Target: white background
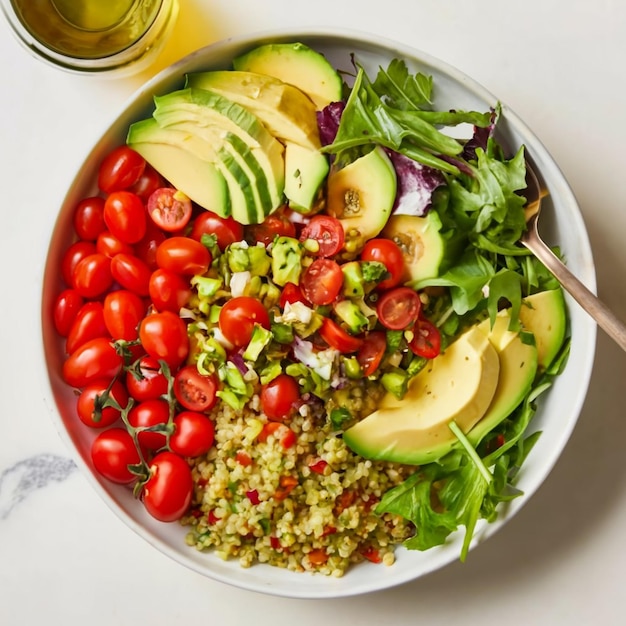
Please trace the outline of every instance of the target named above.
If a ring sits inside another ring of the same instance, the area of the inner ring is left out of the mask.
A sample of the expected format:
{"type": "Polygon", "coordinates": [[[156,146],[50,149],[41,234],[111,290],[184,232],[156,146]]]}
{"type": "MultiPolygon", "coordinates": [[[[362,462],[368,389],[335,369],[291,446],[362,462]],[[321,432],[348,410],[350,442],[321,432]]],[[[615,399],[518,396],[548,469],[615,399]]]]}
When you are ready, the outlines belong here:
{"type": "MultiPolygon", "coordinates": [[[[594,250],[600,295],[622,318],[626,317],[626,156],[626,68],[626,3],[615,0],[318,0],[184,0],[175,33],[156,65],[139,76],[108,81],[74,77],[36,62],[17,44],[3,20],[0,24],[0,474],[33,455],[50,454],[71,458],[53,427],[37,373],[41,356],[39,328],[41,278],[47,243],[59,203],[86,153],[134,90],[158,70],[196,48],[233,35],[286,26],[344,26],[396,39],[444,60],[475,78],[519,114],[542,140],[567,177],[579,201],[594,250]]],[[[330,601],[301,601],[265,596],[232,588],[191,572],[154,550],[119,521],[94,493],[77,470],[64,481],[52,481],[20,502],[7,501],[8,478],[0,495],[0,623],[7,626],[49,623],[70,625],[183,624],[388,624],[624,624],[626,548],[626,422],[625,409],[626,356],[600,332],[594,373],[580,421],[562,457],[543,487],[509,524],[468,559],[401,587],[367,596],[330,601]]]]}

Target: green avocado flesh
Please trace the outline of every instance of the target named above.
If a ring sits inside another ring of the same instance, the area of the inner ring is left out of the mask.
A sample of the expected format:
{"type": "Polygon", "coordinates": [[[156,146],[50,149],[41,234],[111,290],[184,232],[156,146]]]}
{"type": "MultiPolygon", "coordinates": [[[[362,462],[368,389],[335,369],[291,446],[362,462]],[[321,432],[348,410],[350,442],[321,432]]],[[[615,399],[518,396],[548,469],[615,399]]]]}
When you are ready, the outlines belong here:
{"type": "Polygon", "coordinates": [[[419,465],[439,460],[460,444],[448,425],[454,420],[474,446],[517,408],[529,391],[539,370],[552,360],[563,343],[566,327],[565,303],[560,289],[532,295],[523,300],[522,329],[534,335],[535,344],[526,342],[521,334],[509,330],[510,312],[507,308],[499,313],[493,326],[487,320],[470,328],[413,379],[404,398],[399,401],[392,393],[384,396],[379,409],[344,432],[344,439],[349,448],[367,458],[419,465]],[[467,338],[477,334],[485,338],[497,356],[498,367],[484,367],[479,381],[475,375],[477,355],[474,348],[481,343],[474,338],[468,345],[467,338]],[[477,418],[475,396],[486,383],[492,385],[492,395],[477,418]],[[436,395],[433,391],[447,388],[449,393],[436,395]],[[468,362],[474,364],[467,370],[468,362]]]}
{"type": "Polygon", "coordinates": [[[332,102],[336,102],[342,99],[343,86],[341,79],[336,71],[323,55],[300,43],[274,43],[260,46],[236,58],[233,62],[234,70],[245,71],[271,76],[298,88],[312,100],[319,111],[332,102]]]}
{"type": "Polygon", "coordinates": [[[340,220],[344,229],[346,240],[345,247],[348,253],[359,251],[367,240],[377,236],[384,228],[391,213],[395,200],[397,188],[397,179],[395,170],[389,158],[382,148],[377,147],[343,168],[331,171],[327,181],[327,199],[326,209],[328,214],[340,220]]]}

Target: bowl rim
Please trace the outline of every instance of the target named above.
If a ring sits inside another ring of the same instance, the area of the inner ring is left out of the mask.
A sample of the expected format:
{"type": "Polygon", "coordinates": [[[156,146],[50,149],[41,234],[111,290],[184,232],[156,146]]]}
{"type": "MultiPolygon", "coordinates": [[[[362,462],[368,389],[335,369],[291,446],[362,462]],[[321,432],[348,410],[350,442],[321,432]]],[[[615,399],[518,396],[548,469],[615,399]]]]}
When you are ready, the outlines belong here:
{"type": "MultiPolygon", "coordinates": [[[[87,461],[80,453],[63,421],[55,395],[47,360],[43,358],[41,370],[44,398],[57,431],[83,474],[105,503],[122,521],[146,541],[175,561],[204,576],[243,589],[277,596],[306,599],[324,599],[353,596],[394,587],[427,575],[451,563],[458,555],[458,550],[441,548],[430,559],[430,566],[424,572],[414,573],[409,569],[395,576],[386,571],[370,580],[349,582],[351,571],[342,579],[328,581],[306,574],[289,573],[298,584],[289,585],[287,589],[275,587],[257,575],[248,578],[236,560],[230,562],[238,567],[216,571],[201,564],[195,554],[181,553],[186,546],[183,542],[178,550],[159,537],[152,522],[139,514],[135,517],[128,512],[105,484],[94,475],[87,461]]],[[[60,226],[62,208],[68,203],[72,189],[80,182],[89,161],[120,118],[162,86],[181,76],[189,65],[231,49],[251,47],[265,41],[301,41],[305,43],[320,39],[344,46],[354,45],[369,47],[391,56],[418,59],[421,64],[435,67],[477,97],[488,102],[499,101],[489,90],[457,68],[417,48],[364,31],[324,27],[314,28],[295,28],[290,27],[259,31],[222,39],[192,52],[159,72],[131,94],[114,113],[103,129],[96,144],[89,147],[59,206],[52,233],[60,226]]],[[[593,292],[596,288],[595,270],[588,234],[579,208],[573,193],[560,169],[536,135],[505,103],[501,103],[503,120],[527,139],[526,147],[532,147],[532,157],[542,173],[549,173],[558,194],[571,209],[572,228],[576,231],[584,273],[582,279],[593,292]]],[[[472,549],[502,528],[531,498],[552,470],[571,435],[582,409],[593,369],[593,358],[580,365],[580,375],[575,392],[570,395],[571,415],[554,446],[547,451],[531,487],[526,489],[524,497],[515,499],[505,514],[501,512],[499,519],[477,534],[472,542],[472,549]]],[[[46,287],[46,273],[53,242],[49,239],[42,279],[41,337],[44,357],[48,355],[50,342],[46,287]]],[[[580,337],[580,351],[595,353],[596,325],[573,310],[585,331],[580,337]]],[[[267,568],[272,566],[255,565],[254,568],[267,568]]],[[[566,293],[568,304],[572,302],[566,293]]]]}

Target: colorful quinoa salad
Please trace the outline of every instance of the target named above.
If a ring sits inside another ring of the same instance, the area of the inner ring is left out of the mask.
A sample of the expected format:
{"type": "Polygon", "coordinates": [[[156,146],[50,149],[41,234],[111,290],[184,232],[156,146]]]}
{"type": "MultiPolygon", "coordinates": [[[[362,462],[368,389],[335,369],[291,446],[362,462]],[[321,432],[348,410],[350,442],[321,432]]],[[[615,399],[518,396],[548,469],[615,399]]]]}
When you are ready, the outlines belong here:
{"type": "Polygon", "coordinates": [[[77,390],[77,420],[96,431],[90,457],[95,471],[111,482],[129,486],[151,515],[162,522],[183,524],[188,546],[249,567],[258,563],[338,577],[359,562],[393,565],[397,548],[429,551],[464,527],[460,558],[465,560],[479,520],[494,521],[501,507],[516,496],[515,477],[539,435],[528,430],[540,396],[564,367],[569,344],[565,303],[557,281],[518,242],[525,228],[525,158],[523,146],[510,156],[498,142],[499,103],[487,111],[436,110],[437,84],[398,58],[370,77],[355,56],[346,68],[334,68],[321,53],[297,42],[260,45],[233,60],[233,68],[187,74],[180,90],[155,95],[152,115],[130,125],[126,142],[108,153],[98,169],[98,192],[77,204],[73,221],[77,237],[61,260],[64,285],[54,305],[54,325],[65,341],[64,381],[77,390]],[[462,139],[449,129],[470,129],[462,139]]]}

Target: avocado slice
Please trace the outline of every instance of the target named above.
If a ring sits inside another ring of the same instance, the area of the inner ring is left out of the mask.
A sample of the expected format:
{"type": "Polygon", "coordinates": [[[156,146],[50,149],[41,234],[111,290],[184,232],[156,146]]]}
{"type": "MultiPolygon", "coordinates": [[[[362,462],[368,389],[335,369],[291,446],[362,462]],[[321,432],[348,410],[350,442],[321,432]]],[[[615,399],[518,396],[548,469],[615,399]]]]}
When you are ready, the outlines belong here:
{"type": "Polygon", "coordinates": [[[343,85],[340,76],[324,56],[320,53],[301,43],[272,43],[259,46],[234,59],[233,64],[235,70],[252,72],[272,76],[286,83],[296,86],[310,98],[319,110],[331,103],[342,100],[343,85]]]}
{"type": "Polygon", "coordinates": [[[358,253],[369,239],[377,236],[384,228],[393,208],[397,187],[397,178],[392,162],[381,147],[375,148],[343,168],[331,171],[327,180],[327,212],[341,221],[346,236],[345,249],[350,254],[358,253]]]}
{"type": "Polygon", "coordinates": [[[391,215],[382,231],[382,236],[391,239],[397,243],[403,252],[405,264],[405,274],[402,282],[410,282],[417,281],[438,276],[444,258],[445,242],[440,232],[442,224],[438,214],[434,210],[430,210],[426,216],[402,215],[391,215]]]}
{"type": "Polygon", "coordinates": [[[551,363],[559,351],[564,341],[567,329],[567,318],[565,301],[562,289],[558,289],[542,291],[527,297],[523,300],[519,315],[523,327],[534,335],[538,353],[538,362],[540,369],[545,370],[551,363]]]}
{"type": "Polygon", "coordinates": [[[181,168],[181,164],[187,165],[191,158],[212,166],[220,173],[228,188],[228,213],[241,223],[254,223],[264,217],[263,208],[257,201],[257,187],[246,171],[242,169],[230,150],[224,146],[232,147],[225,132],[221,146],[205,140],[199,133],[190,132],[173,127],[162,128],[153,117],[131,125],[126,142],[140,154],[171,183],[202,207],[224,216],[224,206],[212,201],[214,197],[204,189],[211,181],[198,180],[199,165],[194,168],[181,168]]]}
{"type": "MultiPolygon", "coordinates": [[[[168,127],[173,126],[190,133],[202,136],[212,129],[220,135],[227,132],[239,138],[248,148],[263,171],[270,194],[269,210],[264,208],[257,221],[262,221],[267,214],[283,204],[284,178],[284,147],[265,127],[257,117],[241,106],[216,93],[201,89],[188,88],[154,98],[156,107],[153,116],[161,126],[168,127]]],[[[215,132],[204,140],[216,141],[215,132]]]]}
{"type": "Polygon", "coordinates": [[[315,105],[301,90],[274,77],[247,71],[211,71],[186,74],[186,86],[208,90],[223,96],[247,109],[257,117],[277,139],[283,142],[292,142],[305,148],[316,150],[321,147],[315,105]]]}
{"type": "MultiPolygon", "coordinates": [[[[140,154],[175,187],[179,189],[201,206],[211,210],[224,217],[231,215],[231,201],[229,188],[224,174],[216,164],[192,152],[169,137],[160,139],[161,130],[154,119],[150,118],[131,125],[127,139],[127,144],[140,154]]],[[[230,176],[229,172],[225,170],[226,175],[230,176]]]]}
{"type": "Polygon", "coordinates": [[[384,396],[379,409],[344,432],[343,438],[349,448],[366,458],[419,465],[437,460],[458,441],[448,425],[453,420],[463,431],[468,432],[483,417],[494,397],[499,379],[500,365],[497,351],[482,330],[474,326],[460,337],[409,382],[407,393],[401,401],[390,392],[384,396]]]}
{"type": "Polygon", "coordinates": [[[317,150],[313,150],[288,141],[285,145],[285,179],[284,192],[291,209],[304,214],[313,211],[320,197],[323,184],[329,172],[329,164],[328,157],[317,150]]]}

